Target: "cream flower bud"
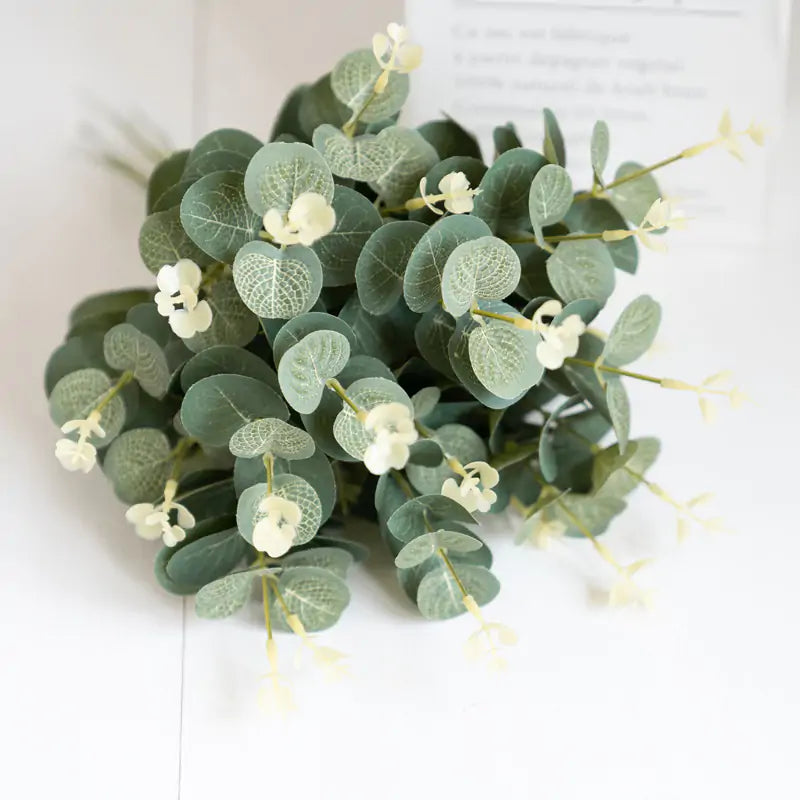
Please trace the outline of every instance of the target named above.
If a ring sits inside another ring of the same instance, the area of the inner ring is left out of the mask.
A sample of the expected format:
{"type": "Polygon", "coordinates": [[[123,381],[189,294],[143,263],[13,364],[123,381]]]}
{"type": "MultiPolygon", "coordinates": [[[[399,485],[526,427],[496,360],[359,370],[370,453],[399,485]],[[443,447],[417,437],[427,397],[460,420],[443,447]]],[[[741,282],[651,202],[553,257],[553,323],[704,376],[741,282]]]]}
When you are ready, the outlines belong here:
{"type": "Polygon", "coordinates": [[[285,245],[301,244],[308,247],[319,239],[330,233],[335,225],[335,212],[323,196],[315,192],[305,192],[296,198],[285,216],[277,209],[270,209],[264,216],[263,221],[265,229],[275,243],[285,245]]]}
{"type": "Polygon", "coordinates": [[[259,503],[259,511],[265,515],[255,526],[253,533],[253,546],[258,550],[266,553],[271,557],[276,558],[285,554],[291,547],[297,535],[297,526],[302,518],[302,512],[299,506],[291,500],[274,495],[268,495],[259,503]]]}
{"type": "Polygon", "coordinates": [[[364,454],[364,464],[371,473],[377,475],[383,474],[391,469],[402,469],[407,463],[410,453],[409,446],[418,440],[418,435],[410,409],[403,403],[394,402],[378,405],[369,411],[364,422],[365,431],[374,435],[373,441],[367,447],[364,454]]]}
{"type": "Polygon", "coordinates": [[[202,272],[196,263],[188,259],[181,259],[173,265],[166,265],[161,268],[157,276],[157,285],[159,289],[154,298],[159,314],[168,318],[170,326],[174,333],[181,338],[191,338],[198,333],[208,330],[214,317],[211,308],[206,300],[197,300],[202,280],[202,272]]]}
{"type": "MultiPolygon", "coordinates": [[[[387,34],[377,33],[372,38],[372,49],[377,62],[384,71],[384,75],[389,72],[394,71],[401,73],[407,73],[417,68],[421,64],[423,52],[421,46],[408,43],[408,30],[403,26],[396,23],[390,23],[387,27],[387,34]]],[[[376,92],[381,93],[386,87],[386,80],[381,84],[376,85],[376,92]]]]}
{"type": "Polygon", "coordinates": [[[451,499],[458,503],[471,513],[475,511],[488,512],[497,497],[493,489],[499,482],[499,472],[484,461],[475,461],[464,466],[464,473],[459,484],[454,478],[449,478],[444,481],[441,490],[442,495],[451,499]]]}

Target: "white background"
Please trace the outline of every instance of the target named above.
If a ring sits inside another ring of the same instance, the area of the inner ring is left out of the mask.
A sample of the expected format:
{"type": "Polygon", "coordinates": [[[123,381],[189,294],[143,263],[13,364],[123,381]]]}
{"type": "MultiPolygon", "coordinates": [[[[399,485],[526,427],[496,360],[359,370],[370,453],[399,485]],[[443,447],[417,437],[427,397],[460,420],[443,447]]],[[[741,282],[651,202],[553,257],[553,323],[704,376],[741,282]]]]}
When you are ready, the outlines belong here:
{"type": "MultiPolygon", "coordinates": [[[[739,413],[725,411],[717,428],[705,429],[690,396],[633,386],[636,434],[657,433],[666,443],[653,477],[682,498],[710,489],[736,534],[711,536],[698,532],[681,548],[674,543],[674,520],[666,507],[640,491],[607,540],[621,558],[656,556],[641,581],[657,590],[656,610],[612,612],[591,600],[611,577],[582,542],[547,553],[513,546],[510,524],[500,523],[487,532],[505,589],[486,613],[520,631],[508,674],[498,679],[465,662],[460,651],[472,622],[424,623],[403,598],[381,546],[352,576],[353,604],[324,641],[351,654],[352,678],[330,687],[309,670],[291,674],[300,711],[286,722],[261,716],[254,703],[259,676],[267,670],[257,612],[217,624],[195,620],[190,603],[162,594],[151,575],[153,546],[135,539],[101,475],[66,475],[51,456],[57,433],[49,421],[41,384],[42,364],[63,334],[67,311],[83,294],[148,281],[135,249],[143,202],[138,190],[92,164],[80,149],[80,122],[96,117],[91,101],[148,112],[181,146],[215,125],[243,126],[266,137],[278,100],[291,85],[317,75],[399,13],[399,3],[343,3],[157,0],[0,3],[3,113],[0,117],[0,242],[4,243],[0,415],[4,522],[0,595],[0,796],[22,800],[55,796],[79,800],[205,800],[223,795],[347,798],[476,797],[629,800],[796,798],[800,793],[800,647],[798,640],[800,537],[796,483],[800,389],[796,376],[796,222],[800,79],[792,81],[789,129],[771,141],[769,229],[762,247],[688,250],[676,245],[668,256],[646,259],[635,282],[623,281],[617,304],[645,290],[664,300],[665,320],[657,349],[641,363],[643,370],[694,380],[730,366],[758,403],[739,413]]],[[[283,636],[278,646],[289,664],[295,643],[283,636]]],[[[749,169],[719,155],[719,170],[749,169]]]]}

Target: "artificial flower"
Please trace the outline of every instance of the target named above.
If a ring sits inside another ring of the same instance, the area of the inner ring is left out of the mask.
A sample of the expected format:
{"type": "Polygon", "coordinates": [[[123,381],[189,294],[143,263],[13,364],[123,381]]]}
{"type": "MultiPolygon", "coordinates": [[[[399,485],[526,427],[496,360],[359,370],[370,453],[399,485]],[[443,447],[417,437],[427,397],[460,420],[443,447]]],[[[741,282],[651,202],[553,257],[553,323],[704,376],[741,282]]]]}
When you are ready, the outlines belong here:
{"type": "Polygon", "coordinates": [[[557,317],[563,310],[562,304],[555,300],[548,300],[533,314],[532,327],[541,335],[542,339],[537,345],[536,352],[538,360],[545,368],[553,370],[558,369],[563,365],[565,358],[575,356],[578,352],[580,336],[586,331],[586,325],[578,314],[571,314],[559,323],[552,321],[548,324],[544,322],[543,317],[557,317]]]}
{"type": "Polygon", "coordinates": [[[332,231],[336,218],[335,212],[323,196],[315,192],[306,192],[296,197],[286,216],[277,209],[270,209],[263,217],[264,228],[274,241],[282,245],[300,244],[309,246],[332,231]]]}
{"type": "Polygon", "coordinates": [[[464,648],[465,654],[469,660],[478,660],[484,657],[488,657],[488,667],[495,671],[503,671],[507,666],[507,661],[500,655],[499,646],[512,646],[517,643],[518,637],[515,631],[510,627],[500,623],[486,621],[477,603],[472,595],[465,595],[462,600],[463,605],[472,616],[478,620],[480,627],[468,639],[464,648]]]}
{"type": "Polygon", "coordinates": [[[271,557],[276,558],[285,554],[291,547],[297,535],[297,526],[302,518],[302,512],[298,504],[286,498],[275,495],[268,495],[262,499],[258,507],[260,512],[265,515],[255,526],[253,533],[253,546],[258,550],[266,553],[271,557]]]}
{"type": "Polygon", "coordinates": [[[555,540],[562,538],[569,527],[560,520],[553,518],[548,518],[543,514],[538,514],[531,521],[530,532],[527,538],[537,547],[544,550],[549,550],[555,540]]]}
{"type": "Polygon", "coordinates": [[[648,608],[653,606],[653,596],[651,591],[644,590],[634,582],[633,577],[641,568],[647,564],[649,560],[641,560],[624,567],[620,567],[618,571],[618,578],[612,586],[609,593],[608,602],[613,607],[638,604],[648,608]]]}
{"type": "Polygon", "coordinates": [[[197,333],[206,331],[210,327],[213,316],[211,308],[206,300],[197,300],[202,278],[202,273],[199,266],[189,259],[181,259],[173,265],[165,265],[159,271],[157,277],[158,291],[154,298],[159,313],[168,318],[170,326],[174,333],[181,338],[191,338],[197,333]]]}
{"type": "Polygon", "coordinates": [[[464,466],[464,473],[459,484],[454,478],[445,479],[441,489],[441,494],[457,502],[470,512],[478,511],[487,512],[498,497],[492,488],[499,483],[499,473],[485,461],[474,461],[464,466]]]}
{"type": "Polygon", "coordinates": [[[376,83],[375,90],[378,95],[385,90],[390,72],[407,73],[417,68],[421,64],[423,52],[422,47],[408,42],[408,30],[403,26],[396,23],[390,23],[387,27],[387,34],[377,33],[373,36],[372,45],[373,53],[379,65],[384,70],[376,83]]]}
{"type": "Polygon", "coordinates": [[[420,194],[427,207],[437,214],[441,216],[444,212],[433,204],[443,200],[445,209],[451,213],[456,214],[470,213],[474,206],[474,195],[481,193],[479,188],[471,189],[469,181],[463,172],[450,172],[441,179],[438,185],[440,195],[427,195],[427,180],[424,176],[420,182],[420,194]]]}
{"type": "Polygon", "coordinates": [[[394,402],[379,405],[370,410],[364,422],[364,426],[367,432],[374,434],[374,439],[365,450],[364,457],[365,466],[372,474],[381,475],[391,469],[402,469],[407,463],[410,453],[409,446],[418,440],[418,435],[411,412],[407,406],[401,403],[394,402]]]}
{"type": "Polygon", "coordinates": [[[266,648],[270,671],[261,677],[267,683],[259,688],[257,700],[259,707],[264,713],[271,714],[276,713],[284,715],[296,709],[291,688],[279,671],[277,651],[277,644],[271,636],[267,641],[266,648]]]}
{"type": "Polygon", "coordinates": [[[57,441],[55,449],[55,455],[64,468],[70,471],[80,471],[87,473],[92,469],[96,462],[97,451],[95,446],[88,441],[92,435],[102,439],[106,435],[105,431],[99,424],[102,415],[97,411],[92,411],[86,419],[76,419],[68,421],[61,426],[61,431],[66,434],[78,432],[78,440],[63,438],[57,441]]]}
{"type": "Polygon", "coordinates": [[[128,522],[134,525],[137,535],[147,540],[155,540],[161,537],[164,544],[169,547],[173,547],[186,538],[186,530],[195,526],[195,519],[192,513],[183,505],[174,501],[178,486],[177,480],[169,479],[165,486],[163,500],[161,504],[143,503],[135,504],[128,509],[125,516],[128,522]],[[170,517],[173,510],[177,514],[177,524],[173,524],[170,517]]]}

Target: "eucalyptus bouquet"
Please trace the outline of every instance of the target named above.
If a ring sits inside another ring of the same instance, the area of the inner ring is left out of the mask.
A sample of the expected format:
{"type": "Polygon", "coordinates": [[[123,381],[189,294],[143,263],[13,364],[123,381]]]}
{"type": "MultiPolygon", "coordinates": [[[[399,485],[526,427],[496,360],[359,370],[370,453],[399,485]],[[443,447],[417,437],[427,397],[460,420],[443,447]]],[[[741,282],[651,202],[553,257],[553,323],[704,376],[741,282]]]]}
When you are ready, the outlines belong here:
{"type": "Polygon", "coordinates": [[[512,509],[522,517],[518,539],[544,546],[557,537],[586,537],[615,572],[611,603],[646,600],[633,578],[644,562],[619,564],[600,538],[640,483],[675,507],[683,531],[691,521],[718,528],[718,520],[698,517],[696,500],[682,504],[646,477],[660,450],[655,438],[630,439],[629,378],[696,394],[707,417],[715,395],[742,402],[725,373],[698,385],[640,374],[628,369],[654,342],[662,312],[647,294],[632,301],[605,334],[589,327],[614,291],[616,271],[636,272],[639,245],[661,250],[665,231],[686,221],[662,196],[652,174],[658,168],[720,145],[738,156],[743,137],[762,143],[761,127],[735,131],[726,113],[716,137],[650,167],[624,162],[608,180],[609,128],[598,121],[591,138],[592,187],[576,192],[566,166],[565,146],[555,116],[546,109],[542,152],[524,147],[511,123],[494,130],[495,157],[487,164],[474,137],[450,117],[409,129],[395,123],[422,53],[394,23],[366,49],[350,53],[316,83],[295,88],[281,109],[269,142],[232,128],[212,131],[189,149],[164,156],[147,180],[147,212],[139,239],[140,257],[158,285],[89,297],[72,310],[66,341],[53,353],[45,371],[51,416],[64,433],[55,453],[66,469],[88,472],[99,460],[138,535],[164,544],[155,557],[155,575],[165,590],[196,595],[197,615],[214,619],[234,614],[260,588],[271,668],[265,693],[281,708],[292,702],[279,670],[273,630],[291,630],[325,670],[338,675],[345,658],[308,635],[333,625],[348,605],[347,570],[366,550],[347,535],[356,517],[376,524],[375,543],[392,551],[401,587],[426,619],[444,619],[468,612],[479,621],[468,650],[501,667],[500,646],[514,643],[512,630],[486,621],[480,609],[499,592],[489,547],[474,530],[481,515],[512,509]]]}

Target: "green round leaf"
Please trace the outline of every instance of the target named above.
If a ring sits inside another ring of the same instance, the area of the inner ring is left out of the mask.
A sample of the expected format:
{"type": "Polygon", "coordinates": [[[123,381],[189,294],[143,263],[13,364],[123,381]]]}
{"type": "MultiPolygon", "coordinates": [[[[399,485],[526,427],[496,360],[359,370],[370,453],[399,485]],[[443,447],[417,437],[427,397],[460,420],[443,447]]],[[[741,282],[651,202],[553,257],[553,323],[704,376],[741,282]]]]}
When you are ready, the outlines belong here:
{"type": "Polygon", "coordinates": [[[430,386],[421,389],[413,395],[412,400],[415,418],[423,418],[432,412],[441,398],[441,391],[438,387],[430,386]]]}
{"type": "Polygon", "coordinates": [[[335,226],[330,233],[316,241],[312,246],[322,265],[324,286],[339,286],[351,284],[355,281],[356,263],[363,248],[370,236],[382,226],[382,219],[374,204],[359,192],[344,186],[336,185],[332,203],[336,216],[335,226]]]}
{"type": "MultiPolygon", "coordinates": [[[[321,523],[322,513],[320,498],[312,486],[304,479],[296,475],[286,473],[273,476],[272,494],[296,503],[300,508],[301,516],[293,546],[305,544],[315,536],[321,523]]],[[[247,488],[240,496],[236,514],[239,533],[248,543],[252,544],[254,528],[266,515],[257,508],[267,494],[267,483],[260,483],[247,488]]]]}
{"type": "Polygon", "coordinates": [[[434,532],[426,533],[413,539],[405,545],[395,558],[395,565],[401,569],[413,567],[421,563],[434,554],[441,548],[448,552],[468,552],[480,549],[483,545],[480,540],[471,535],[455,531],[439,530],[434,532]]]}
{"type": "MultiPolygon", "coordinates": [[[[61,378],[54,387],[49,399],[49,409],[52,420],[59,426],[74,419],[86,419],[113,386],[111,379],[101,369],[87,368],[75,371],[61,378]]],[[[91,441],[98,449],[109,444],[121,431],[126,419],[126,406],[121,396],[117,393],[103,409],[100,423],[107,435],[103,438],[92,437],[91,441]]]]}
{"type": "Polygon", "coordinates": [[[262,225],[261,218],[250,210],[244,194],[244,178],[240,172],[213,172],[200,179],[188,189],[180,204],[180,220],[187,234],[203,251],[218,261],[231,264],[240,248],[247,243],[257,238],[262,225]]]}
{"type": "Polygon", "coordinates": [[[336,97],[353,111],[364,110],[360,115],[360,120],[366,123],[375,122],[389,118],[400,111],[408,95],[409,89],[409,78],[407,74],[391,72],[385,90],[380,94],[376,95],[365,105],[372,94],[376,81],[383,71],[371,50],[363,49],[349,53],[338,62],[331,73],[331,87],[336,97]]]}
{"type": "Polygon", "coordinates": [[[456,318],[465,314],[476,299],[492,299],[501,300],[513,292],[520,278],[521,270],[519,258],[511,246],[496,237],[486,236],[459,244],[452,252],[445,263],[442,279],[442,296],[445,309],[456,318]]]}
{"type": "MultiPolygon", "coordinates": [[[[611,197],[614,204],[626,219],[636,226],[641,224],[647,212],[655,201],[661,197],[661,193],[657,183],[651,172],[640,177],[622,184],[611,190],[611,197]]],[[[617,169],[614,180],[618,180],[631,174],[643,168],[641,164],[633,162],[625,162],[617,169]]]]}
{"type": "Polygon", "coordinates": [[[274,337],[273,344],[273,358],[276,364],[279,364],[287,350],[301,341],[304,337],[313,332],[320,331],[331,331],[344,335],[350,346],[351,353],[357,346],[357,342],[354,332],[344,320],[323,312],[308,312],[285,322],[274,337]]]}
{"type": "Polygon", "coordinates": [[[165,265],[172,265],[183,258],[195,261],[201,268],[210,265],[214,260],[195,244],[183,228],[180,217],[180,208],[176,206],[167,210],[154,213],[147,217],[140,230],[139,239],[139,252],[146,267],[155,274],[165,265]]]}
{"type": "MultiPolygon", "coordinates": [[[[624,230],[628,228],[626,221],[612,203],[603,198],[589,198],[573,204],[564,219],[564,223],[568,226],[571,233],[601,233],[608,230],[624,230]]],[[[604,242],[617,268],[630,273],[635,273],[638,263],[638,250],[634,237],[614,242],[604,242]]]]}
{"type": "MultiPolygon", "coordinates": [[[[368,411],[379,405],[395,402],[404,403],[413,414],[413,407],[407,394],[397,383],[383,378],[364,378],[353,383],[346,389],[348,396],[360,408],[368,411]]],[[[373,435],[369,433],[350,407],[345,405],[336,417],[333,427],[333,433],[336,440],[345,451],[358,460],[362,460],[365,450],[373,440],[373,435]]]]}
{"type": "MultiPolygon", "coordinates": [[[[468,315],[464,315],[458,321],[454,332],[448,344],[448,353],[451,369],[465,389],[469,392],[486,407],[497,410],[502,409],[514,404],[520,396],[513,398],[502,398],[490,392],[478,378],[473,368],[469,352],[469,335],[478,324],[468,315]]],[[[511,314],[516,313],[513,308],[503,303],[483,303],[479,306],[484,310],[491,310],[498,313],[511,314]]]]}
{"type": "Polygon", "coordinates": [[[590,144],[591,162],[594,175],[598,181],[602,181],[602,177],[608,160],[610,144],[610,139],[608,126],[605,121],[599,120],[595,123],[593,130],[590,144]]]}
{"type": "Polygon", "coordinates": [[[504,125],[495,127],[493,131],[493,142],[495,149],[495,158],[510,150],[523,147],[522,142],[513,123],[509,122],[504,125]]]}
{"type": "Polygon", "coordinates": [[[162,431],[151,428],[139,428],[124,432],[111,443],[103,463],[103,471],[112,483],[117,497],[125,503],[130,504],[155,501],[161,497],[171,469],[171,446],[168,438],[162,431]]]}
{"type": "Polygon", "coordinates": [[[175,552],[166,565],[166,573],[177,584],[202,586],[225,575],[238,565],[246,555],[248,550],[247,544],[237,533],[235,528],[214,533],[189,542],[175,552]]]}
{"type": "Polygon", "coordinates": [[[476,520],[465,508],[455,501],[440,494],[430,494],[410,499],[392,513],[387,522],[387,527],[394,537],[403,542],[409,542],[414,538],[429,531],[429,527],[439,527],[453,523],[475,524],[476,520]]]}
{"type": "Polygon", "coordinates": [[[465,157],[480,161],[482,157],[480,146],[475,136],[450,117],[443,119],[432,120],[421,125],[416,128],[434,148],[442,160],[454,157],[465,157]]]}
{"type": "Polygon", "coordinates": [[[442,218],[427,230],[417,243],[408,259],[403,280],[403,293],[407,304],[412,311],[423,312],[435,307],[442,299],[442,279],[446,262],[455,248],[461,244],[488,236],[491,232],[484,221],[469,215],[450,215],[442,218]]]}
{"type": "Polygon", "coordinates": [[[388,206],[399,206],[415,194],[421,180],[440,158],[435,150],[418,131],[398,126],[391,126],[380,131],[376,137],[377,159],[380,164],[380,170],[377,177],[370,179],[370,185],[388,206]]]}
{"type": "Polygon", "coordinates": [[[572,183],[569,173],[562,167],[555,164],[548,164],[541,168],[534,178],[530,188],[529,199],[529,208],[530,218],[539,243],[543,243],[542,230],[545,226],[554,224],[562,220],[572,204],[573,198],[573,190],[572,183]]]}
{"type": "Polygon", "coordinates": [[[608,527],[612,519],[622,513],[626,507],[626,503],[618,497],[608,496],[599,497],[595,496],[580,494],[574,492],[563,495],[553,507],[557,518],[567,526],[565,535],[576,537],[586,537],[584,533],[577,527],[574,520],[579,520],[582,526],[587,529],[595,536],[602,534],[608,527]]]}
{"type": "Polygon", "coordinates": [[[529,224],[529,196],[531,184],[538,171],[548,163],[543,156],[533,151],[521,148],[515,148],[500,155],[490,167],[480,184],[481,192],[475,197],[473,215],[485,221],[495,234],[516,233],[521,229],[527,229],[529,224]]]}
{"type": "Polygon", "coordinates": [[[334,185],[330,170],[322,156],[307,144],[295,143],[273,142],[262,147],[252,158],[245,173],[244,188],[247,200],[254,212],[261,216],[273,208],[285,214],[300,195],[309,192],[320,194],[330,203],[333,199],[334,185]]]}
{"type": "Polygon", "coordinates": [[[648,295],[642,295],[630,303],[622,312],[612,328],[605,345],[602,357],[606,363],[616,366],[626,365],[638,359],[651,347],[657,334],[661,318],[661,306],[648,295]]]}
{"type": "Polygon", "coordinates": [[[108,330],[104,339],[104,355],[108,365],[120,371],[130,371],[143,390],[153,397],[163,397],[169,384],[170,374],[165,355],[157,343],[150,337],[142,333],[130,323],[122,323],[108,330]]]}
{"type": "Polygon", "coordinates": [[[328,570],[341,578],[345,578],[348,570],[354,562],[354,556],[345,549],[338,547],[324,546],[326,547],[312,547],[308,549],[291,552],[281,559],[281,565],[287,568],[292,567],[309,566],[328,570]]]}
{"type": "Polygon", "coordinates": [[[73,329],[98,317],[114,318],[112,325],[124,321],[127,313],[133,307],[142,303],[152,302],[154,293],[151,288],[134,288],[101,293],[89,296],[76,305],[70,312],[68,327],[73,329]]]}
{"type": "Polygon", "coordinates": [[[214,172],[223,171],[232,171],[244,173],[251,158],[262,146],[262,142],[250,134],[236,129],[218,129],[207,134],[200,139],[188,155],[182,177],[183,181],[195,181],[214,172]]]}
{"type": "Polygon", "coordinates": [[[276,373],[258,356],[243,348],[230,345],[217,345],[205,349],[188,360],[181,371],[180,379],[182,391],[187,392],[191,386],[204,378],[214,375],[225,374],[241,375],[259,380],[277,391],[279,387],[276,373]]]}
{"type": "Polygon", "coordinates": [[[63,377],[78,370],[91,367],[102,369],[106,367],[103,351],[103,333],[88,333],[81,336],[70,338],[56,349],[49,358],[45,370],[45,392],[49,396],[57,382],[63,377]]]}
{"type": "Polygon", "coordinates": [[[620,453],[619,445],[615,444],[597,454],[594,460],[592,478],[592,483],[597,497],[624,497],[639,486],[639,480],[635,475],[644,475],[658,458],[660,451],[660,441],[652,437],[647,437],[630,442],[624,454],[620,453]]]}
{"type": "Polygon", "coordinates": [[[157,164],[149,177],[147,188],[146,209],[148,215],[155,211],[154,206],[162,195],[180,181],[189,153],[188,149],[172,153],[157,164]]]}
{"type": "Polygon", "coordinates": [[[383,314],[393,307],[403,293],[403,284],[406,265],[412,252],[422,236],[429,229],[423,223],[406,220],[389,222],[375,231],[365,245],[358,258],[355,273],[356,284],[361,305],[368,312],[377,315],[383,314]]]}
{"type": "Polygon", "coordinates": [[[630,434],[631,415],[630,404],[627,392],[621,379],[614,377],[606,383],[606,399],[614,430],[618,441],[620,452],[624,454],[626,450],[630,434]]]}
{"type": "Polygon", "coordinates": [[[543,145],[544,154],[548,161],[556,165],[566,166],[566,154],[563,136],[556,118],[552,110],[544,107],[543,112],[545,133],[543,145]]]}
{"type": "Polygon", "coordinates": [[[331,87],[331,74],[327,73],[321,77],[312,85],[305,87],[299,100],[297,111],[297,122],[300,129],[298,138],[302,140],[311,140],[314,132],[321,124],[329,123],[339,129],[351,116],[350,110],[336,98],[331,87]]]}
{"type": "Polygon", "coordinates": [[[440,306],[434,306],[424,314],[416,325],[414,334],[415,342],[420,354],[428,364],[453,381],[457,378],[451,366],[448,350],[449,343],[456,329],[456,323],[453,317],[440,306]]]}
{"type": "MultiPolygon", "coordinates": [[[[349,602],[350,594],[344,581],[329,570],[313,566],[298,566],[284,570],[279,579],[278,588],[290,612],[298,616],[306,630],[312,632],[323,630],[333,625],[339,618],[349,602]]],[[[288,628],[283,614],[279,613],[275,615],[276,627],[288,628]]]]}
{"type": "Polygon", "coordinates": [[[182,401],[180,420],[187,433],[205,444],[216,447],[227,447],[232,435],[247,422],[267,417],[288,418],[288,410],[279,396],[263,382],[252,378],[238,375],[214,375],[202,379],[190,387],[182,401]]]}
{"type": "Polygon", "coordinates": [[[205,332],[195,334],[192,338],[184,341],[189,350],[198,353],[208,348],[220,345],[244,346],[251,342],[258,332],[259,326],[258,318],[245,306],[239,295],[232,279],[226,277],[214,283],[205,297],[213,313],[211,325],[205,332]]]}
{"type": "Polygon", "coordinates": [[[327,380],[339,374],[345,366],[350,356],[350,344],[345,336],[335,331],[319,330],[306,335],[302,340],[288,349],[281,359],[278,369],[278,377],[283,394],[289,404],[300,413],[307,414],[315,410],[320,402],[327,380]]]}
{"type": "Polygon", "coordinates": [[[253,572],[240,572],[229,575],[205,585],[198,591],[195,602],[195,610],[198,617],[209,619],[217,619],[230,616],[243,607],[246,603],[250,596],[252,588],[253,572]]]}
{"type": "Polygon", "coordinates": [[[550,281],[558,294],[565,303],[584,298],[592,299],[604,305],[614,290],[615,282],[614,263],[605,244],[597,240],[562,241],[547,261],[547,273],[550,281]]]}
{"type": "MultiPolygon", "coordinates": [[[[466,611],[462,601],[461,591],[448,569],[443,566],[429,572],[422,578],[417,591],[417,604],[423,616],[429,619],[447,619],[457,616],[466,611]]],[[[485,567],[461,563],[457,568],[457,573],[468,594],[481,606],[496,598],[500,588],[499,580],[485,567]]]]}
{"type": "Polygon", "coordinates": [[[236,457],[250,458],[269,453],[277,457],[291,460],[308,458],[314,453],[315,447],[313,439],[304,431],[278,419],[259,419],[244,425],[232,436],[229,445],[231,453],[236,457]]]}
{"type": "Polygon", "coordinates": [[[350,138],[332,125],[321,125],[314,133],[314,145],[337,176],[370,183],[371,187],[388,206],[398,206],[414,195],[421,179],[438,160],[437,152],[417,131],[393,125],[383,129],[377,135],[369,134],[350,138]]]}
{"type": "Polygon", "coordinates": [[[502,398],[512,399],[536,385],[542,378],[544,370],[536,355],[536,347],[540,340],[539,335],[531,331],[521,329],[507,322],[487,318],[483,324],[476,325],[468,336],[468,346],[470,362],[477,378],[492,393],[502,398]]]}
{"type": "Polygon", "coordinates": [[[174,335],[170,330],[168,319],[160,314],[155,304],[151,301],[138,304],[129,309],[125,318],[125,322],[130,323],[142,333],[150,337],[162,350],[169,344],[176,341],[174,335]]]}
{"type": "Polygon", "coordinates": [[[281,250],[266,242],[254,241],[241,248],[237,254],[233,266],[233,276],[236,288],[242,300],[251,311],[260,317],[288,319],[310,310],[319,297],[322,286],[322,270],[319,260],[313,250],[304,246],[294,245],[281,250]]]}
{"type": "Polygon", "coordinates": [[[390,367],[404,362],[413,353],[414,345],[411,334],[417,319],[416,315],[410,312],[403,302],[399,302],[386,314],[378,316],[369,313],[361,305],[355,292],[340,311],[339,317],[349,324],[357,340],[359,353],[374,357],[390,367]]]}

